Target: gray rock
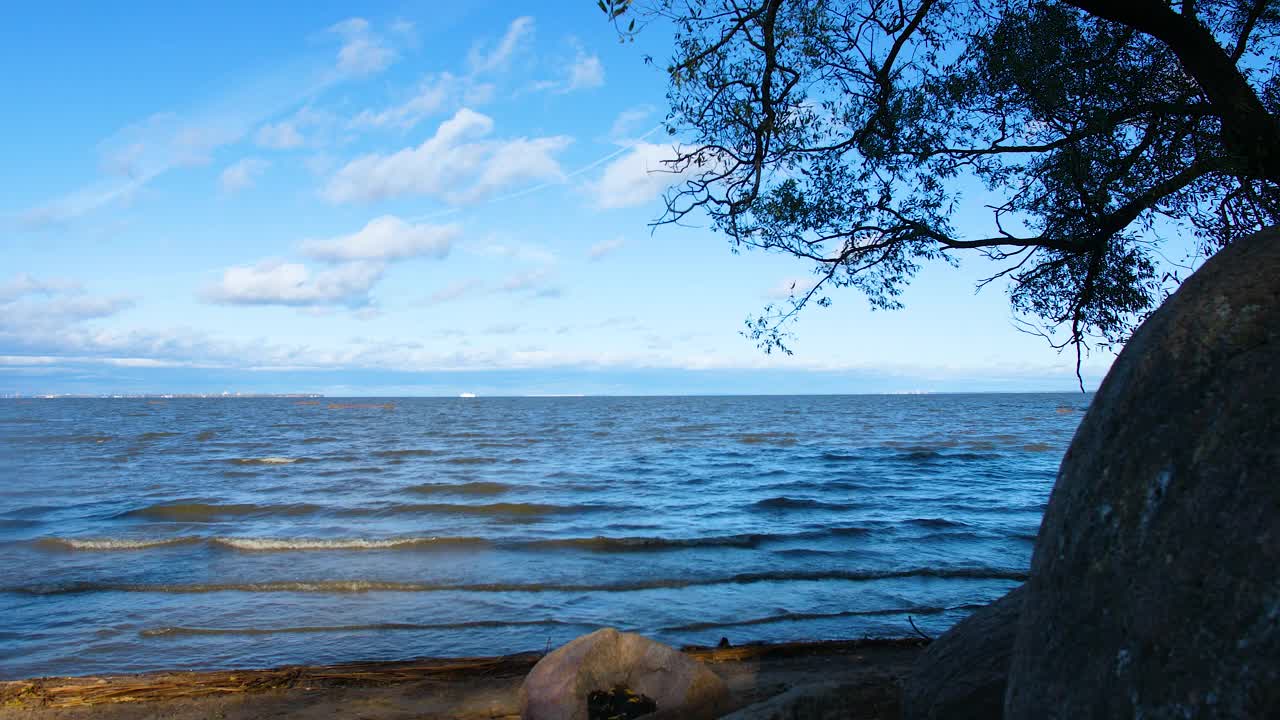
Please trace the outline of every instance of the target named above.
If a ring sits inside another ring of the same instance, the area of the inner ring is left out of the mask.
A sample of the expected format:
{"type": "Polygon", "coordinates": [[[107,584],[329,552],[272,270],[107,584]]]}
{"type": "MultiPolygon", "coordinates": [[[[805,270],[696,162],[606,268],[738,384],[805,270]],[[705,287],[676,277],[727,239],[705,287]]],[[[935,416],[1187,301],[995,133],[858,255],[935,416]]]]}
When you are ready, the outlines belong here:
{"type": "Polygon", "coordinates": [[[904,686],[903,705],[903,720],[994,720],[1002,717],[1010,661],[1023,602],[1023,586],[1019,586],[995,602],[978,610],[932,642],[916,662],[904,686]]]}
{"type": "Polygon", "coordinates": [[[1005,709],[1007,718],[1280,718],[1280,231],[1273,227],[1222,250],[1191,277],[1135,334],[1102,384],[1065,457],[1036,544],[1013,656],[1005,709]]]}
{"type": "Polygon", "coordinates": [[[728,704],[728,691],[723,681],[704,665],[677,650],[639,635],[606,628],[577,638],[542,658],[529,673],[520,689],[519,698],[521,717],[527,720],[587,720],[587,696],[593,691],[607,691],[619,685],[655,701],[659,715],[692,719],[717,717],[728,704]]]}

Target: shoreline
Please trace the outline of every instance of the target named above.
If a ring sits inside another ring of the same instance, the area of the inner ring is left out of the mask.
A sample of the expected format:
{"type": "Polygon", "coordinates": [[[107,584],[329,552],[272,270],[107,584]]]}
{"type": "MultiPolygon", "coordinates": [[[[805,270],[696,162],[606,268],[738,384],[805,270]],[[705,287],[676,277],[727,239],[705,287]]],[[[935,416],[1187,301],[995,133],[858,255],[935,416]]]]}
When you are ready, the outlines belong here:
{"type": "MultiPolygon", "coordinates": [[[[356,662],[322,666],[287,666],[265,669],[154,672],[146,674],[39,678],[0,682],[0,719],[73,718],[90,717],[117,720],[160,716],[172,718],[328,717],[347,714],[370,718],[435,717],[479,718],[518,717],[516,694],[524,676],[543,655],[538,651],[502,656],[356,662]]],[[[719,648],[691,646],[681,649],[719,673],[728,683],[735,709],[768,699],[796,686],[821,682],[841,682],[860,699],[870,718],[890,717],[898,704],[900,681],[927,643],[919,638],[815,641],[741,645],[719,648]]]]}

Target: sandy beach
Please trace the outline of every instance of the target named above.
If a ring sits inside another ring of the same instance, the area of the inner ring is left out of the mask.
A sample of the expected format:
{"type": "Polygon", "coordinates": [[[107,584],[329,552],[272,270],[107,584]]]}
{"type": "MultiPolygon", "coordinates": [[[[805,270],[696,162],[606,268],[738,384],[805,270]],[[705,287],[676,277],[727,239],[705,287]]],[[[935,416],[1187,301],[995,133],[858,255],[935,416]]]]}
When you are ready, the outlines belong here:
{"type": "MultiPolygon", "coordinates": [[[[139,720],[146,718],[204,719],[349,717],[382,720],[409,718],[518,718],[517,693],[524,676],[541,656],[537,652],[500,657],[441,659],[360,663],[325,666],[293,666],[262,670],[158,673],[101,677],[49,678],[0,683],[0,720],[74,719],[139,720]]],[[[900,683],[925,643],[917,640],[862,640],[756,645],[722,648],[685,648],[685,652],[707,664],[729,684],[733,709],[750,706],[798,686],[820,683],[836,683],[848,697],[849,717],[869,720],[898,717],[900,683]]]]}

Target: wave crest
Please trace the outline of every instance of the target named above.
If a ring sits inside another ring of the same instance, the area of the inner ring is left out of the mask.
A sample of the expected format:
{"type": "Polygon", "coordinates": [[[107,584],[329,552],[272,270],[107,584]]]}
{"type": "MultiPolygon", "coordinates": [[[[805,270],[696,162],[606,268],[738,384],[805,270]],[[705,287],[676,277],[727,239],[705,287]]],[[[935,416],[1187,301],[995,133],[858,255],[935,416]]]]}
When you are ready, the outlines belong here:
{"type": "Polygon", "coordinates": [[[642,591],[646,590],[773,582],[813,582],[842,581],[859,582],[918,577],[963,579],[1025,581],[1027,572],[978,567],[966,568],[937,568],[927,567],[893,571],[805,571],[744,573],[728,576],[697,578],[657,578],[608,584],[538,583],[425,583],[361,579],[343,580],[283,581],[176,584],[115,583],[92,581],[4,588],[3,591],[42,596],[99,592],[125,592],[195,594],[223,592],[355,594],[373,592],[460,592],[483,593],[538,592],[601,593],[642,591]]]}

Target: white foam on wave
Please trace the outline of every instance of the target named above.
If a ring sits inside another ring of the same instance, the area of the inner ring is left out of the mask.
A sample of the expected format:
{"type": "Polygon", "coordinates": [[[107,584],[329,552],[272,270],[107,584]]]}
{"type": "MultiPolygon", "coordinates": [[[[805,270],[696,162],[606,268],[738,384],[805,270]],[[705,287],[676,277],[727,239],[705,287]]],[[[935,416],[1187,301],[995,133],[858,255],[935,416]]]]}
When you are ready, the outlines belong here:
{"type": "Polygon", "coordinates": [[[213,539],[215,543],[240,550],[255,551],[320,550],[383,549],[412,546],[435,542],[437,538],[427,537],[376,539],[349,538],[341,539],[306,538],[245,538],[223,537],[213,539]]]}
{"type": "Polygon", "coordinates": [[[251,458],[237,459],[236,462],[240,464],[289,464],[297,462],[297,458],[284,457],[280,456],[270,456],[259,458],[251,458]]]}
{"type": "Polygon", "coordinates": [[[121,550],[134,550],[173,545],[189,542],[190,538],[142,539],[110,538],[95,538],[91,539],[71,538],[50,538],[49,542],[57,545],[76,550],[98,551],[121,550]]]}

